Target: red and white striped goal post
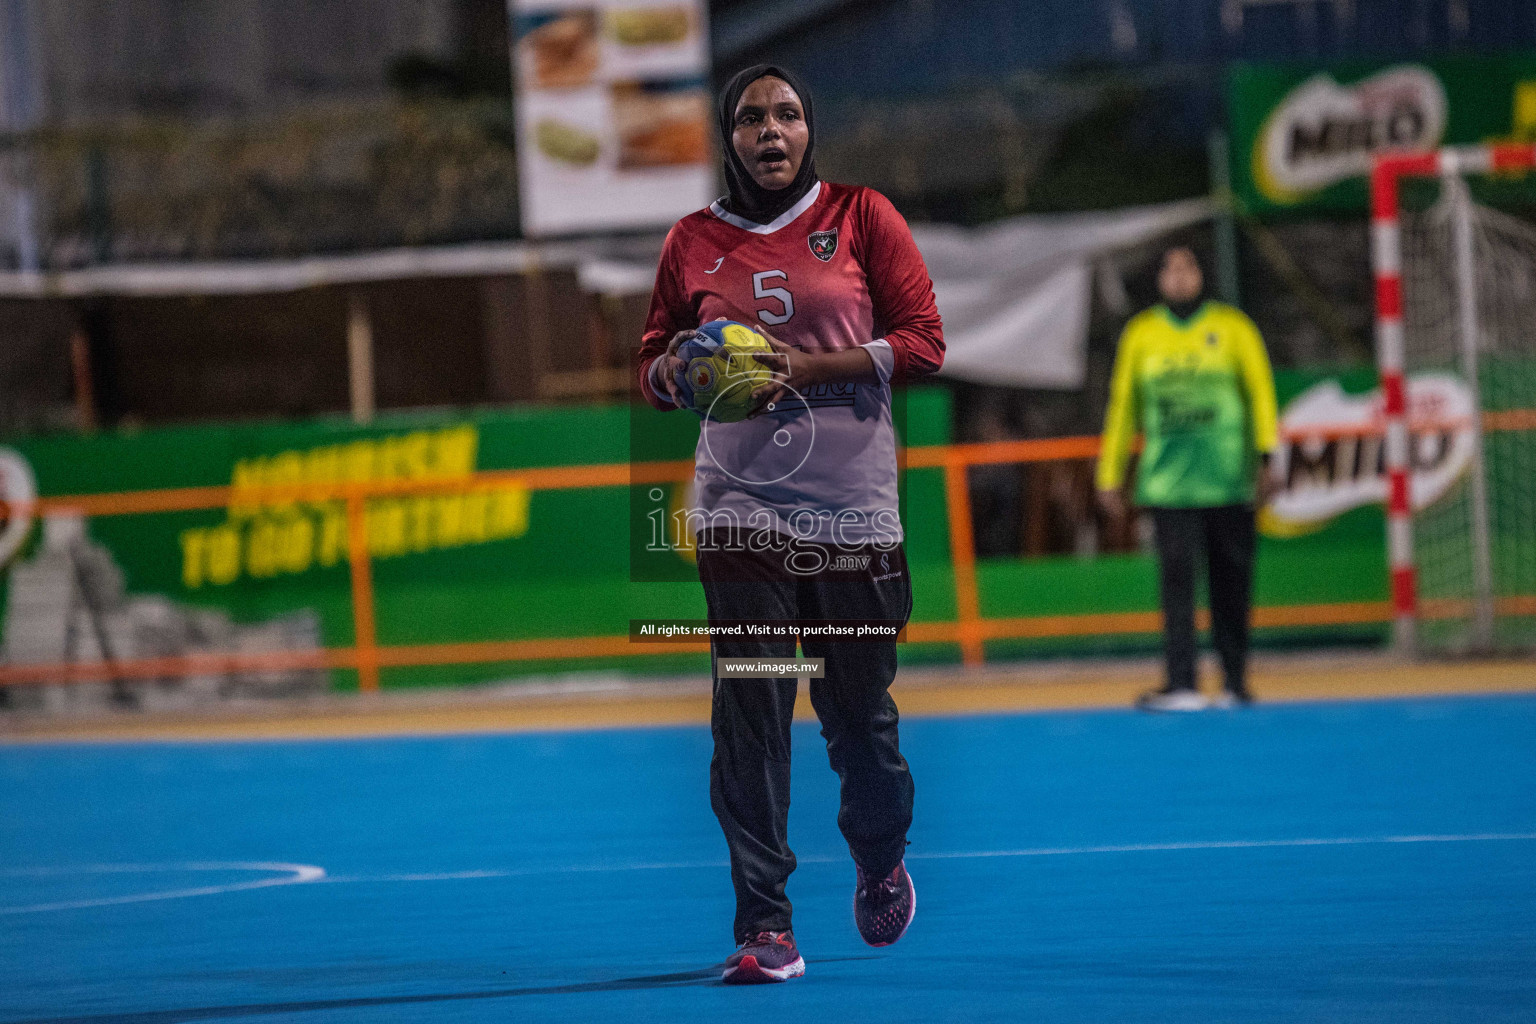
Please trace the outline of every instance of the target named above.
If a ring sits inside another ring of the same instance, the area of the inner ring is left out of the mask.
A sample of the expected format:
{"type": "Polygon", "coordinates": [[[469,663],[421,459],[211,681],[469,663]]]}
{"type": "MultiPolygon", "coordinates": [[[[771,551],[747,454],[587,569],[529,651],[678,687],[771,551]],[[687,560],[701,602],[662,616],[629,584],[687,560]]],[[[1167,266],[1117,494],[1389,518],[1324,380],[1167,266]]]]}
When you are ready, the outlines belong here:
{"type": "Polygon", "coordinates": [[[1536,166],[1536,145],[1520,143],[1441,148],[1431,153],[1395,153],[1376,156],[1371,173],[1371,249],[1375,287],[1377,362],[1382,392],[1385,435],[1385,465],[1388,479],[1387,540],[1396,643],[1404,650],[1412,650],[1418,607],[1413,553],[1410,490],[1410,437],[1406,399],[1401,236],[1399,216],[1399,183],[1403,178],[1485,174],[1529,170],[1536,166]]]}

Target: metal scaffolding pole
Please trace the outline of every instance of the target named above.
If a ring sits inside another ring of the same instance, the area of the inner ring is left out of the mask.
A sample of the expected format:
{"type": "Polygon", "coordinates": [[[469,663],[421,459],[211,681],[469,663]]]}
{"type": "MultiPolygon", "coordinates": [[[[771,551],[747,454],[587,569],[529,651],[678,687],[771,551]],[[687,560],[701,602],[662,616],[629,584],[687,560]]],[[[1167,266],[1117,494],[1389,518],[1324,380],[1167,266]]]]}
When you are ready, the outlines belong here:
{"type": "MultiPolygon", "coordinates": [[[[0,134],[15,135],[34,128],[39,115],[37,60],[33,41],[31,0],[0,0],[0,77],[0,134]]],[[[28,181],[28,157],[25,152],[11,151],[0,168],[0,186],[8,195],[12,223],[2,232],[10,234],[16,250],[17,268],[24,272],[35,272],[41,269],[41,249],[37,233],[35,200],[28,181]]]]}

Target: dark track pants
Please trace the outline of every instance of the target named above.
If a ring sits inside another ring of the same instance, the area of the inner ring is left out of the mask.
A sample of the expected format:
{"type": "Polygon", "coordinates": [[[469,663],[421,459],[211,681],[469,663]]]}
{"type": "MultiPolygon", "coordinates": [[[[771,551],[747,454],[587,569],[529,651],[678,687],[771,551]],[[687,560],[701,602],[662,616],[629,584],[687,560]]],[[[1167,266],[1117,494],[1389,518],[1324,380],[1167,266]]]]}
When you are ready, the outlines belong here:
{"type": "MultiPolygon", "coordinates": [[[[711,804],[727,839],[737,906],[733,932],[737,942],[758,931],[779,931],[791,928],[791,905],[784,888],[797,863],[786,838],[790,790],[790,732],[797,679],[722,678],[716,671],[713,683],[711,804]]],[[[838,823],[856,863],[872,876],[884,877],[902,860],[912,816],[914,785],[898,746],[898,710],[888,691],[898,666],[895,641],[842,641],[808,638],[801,645],[805,658],[825,658],[825,678],[810,680],[810,699],[821,724],[831,766],[842,782],[838,823]]],[[[742,619],[880,619],[906,622],[911,612],[911,586],[903,550],[826,549],[872,555],[869,570],[798,575],[785,570],[783,553],[710,551],[701,543],[698,564],[712,623],[742,619]]],[[[795,640],[715,639],[712,657],[794,657],[795,640]]]]}
{"type": "Polygon", "coordinates": [[[1204,508],[1152,508],[1161,574],[1161,600],[1164,616],[1164,645],[1168,688],[1196,687],[1196,650],[1194,626],[1195,574],[1201,553],[1208,564],[1212,638],[1222,665],[1227,689],[1235,691],[1245,688],[1253,566],[1256,541],[1255,511],[1250,504],[1204,508]]]}

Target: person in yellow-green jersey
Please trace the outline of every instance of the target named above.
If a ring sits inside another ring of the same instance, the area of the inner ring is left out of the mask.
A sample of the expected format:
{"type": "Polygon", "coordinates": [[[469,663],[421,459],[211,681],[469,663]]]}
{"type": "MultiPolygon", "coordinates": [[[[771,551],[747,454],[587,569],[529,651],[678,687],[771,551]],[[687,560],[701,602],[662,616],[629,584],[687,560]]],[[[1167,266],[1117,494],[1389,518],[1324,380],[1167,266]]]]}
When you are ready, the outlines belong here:
{"type": "Polygon", "coordinates": [[[1160,566],[1166,672],[1165,685],[1140,696],[1138,706],[1153,711],[1197,711],[1211,705],[1197,688],[1194,607],[1197,561],[1208,564],[1212,637],[1222,665],[1225,686],[1216,706],[1232,707],[1252,701],[1246,677],[1253,566],[1256,543],[1255,507],[1265,505],[1274,491],[1267,464],[1277,441],[1276,401],[1271,367],[1260,335],[1250,318],[1232,306],[1204,299],[1204,277],[1193,251],[1177,246],[1164,253],[1157,282],[1163,302],[1135,316],[1123,330],[1116,357],[1095,480],[1101,504],[1113,517],[1125,515],[1127,468],[1137,433],[1145,440],[1135,469],[1134,504],[1151,510],[1160,566]]]}

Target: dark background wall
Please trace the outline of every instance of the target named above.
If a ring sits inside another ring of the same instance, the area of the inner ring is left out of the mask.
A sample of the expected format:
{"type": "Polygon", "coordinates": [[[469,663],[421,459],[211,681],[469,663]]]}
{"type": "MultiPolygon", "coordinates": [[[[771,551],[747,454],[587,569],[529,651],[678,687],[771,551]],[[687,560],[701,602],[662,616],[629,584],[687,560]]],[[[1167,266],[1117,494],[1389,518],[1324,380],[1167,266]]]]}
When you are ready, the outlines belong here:
{"type": "Polygon", "coordinates": [[[793,7],[741,0],[717,5],[717,59],[734,66],[758,55],[792,61],[826,95],[922,95],[968,85],[992,84],[1019,72],[1164,65],[1220,65],[1233,60],[1319,59],[1361,55],[1401,56],[1445,51],[1492,52],[1536,44],[1536,6],[1524,0],[1275,0],[1084,0],[1068,3],[1020,3],[1013,0],[897,0],[881,3],[806,3],[803,8],[821,11],[820,17],[769,17],[769,9],[793,7]]]}
{"type": "MultiPolygon", "coordinates": [[[[15,0],[0,7],[0,19],[25,16],[30,57],[18,65],[8,22],[0,104],[14,129],[17,98],[29,90],[47,143],[33,169],[55,175],[41,212],[59,226],[49,265],[76,266],[98,261],[277,256],[516,235],[516,188],[504,0],[372,0],[368,4],[301,0],[15,0]]],[[[1245,3],[1240,0],[1088,0],[1067,4],[1002,0],[717,0],[710,5],[718,78],[755,59],[782,59],[800,68],[818,95],[823,173],[883,190],[910,219],[981,223],[1012,214],[1157,202],[1207,192],[1206,132],[1222,123],[1223,74],[1232,60],[1398,58],[1536,47],[1536,4],[1526,0],[1375,0],[1245,3]]],[[[96,400],[104,421],[305,414],[345,409],[345,292],[321,289],[266,297],[0,304],[0,429],[45,429],[73,422],[69,337],[84,327],[100,381],[96,400]]],[[[378,402],[385,408],[615,394],[610,377],[637,336],[643,299],[614,305],[580,293],[571,274],[547,274],[539,303],[519,279],[407,282],[361,290],[374,313],[378,402]],[[555,329],[529,332],[532,308],[550,308],[555,329]]],[[[1300,291],[1245,236],[1240,257],[1245,304],[1266,327],[1278,363],[1358,361],[1369,353],[1370,295],[1362,217],[1275,224],[1272,233],[1307,279],[1300,291]],[[1318,298],[1333,308],[1331,324],[1320,320],[1318,298]]],[[[1096,416],[1095,401],[1039,395],[1022,398],[1009,428],[1026,434],[1071,431],[1096,416]]],[[[1096,330],[1092,365],[1106,361],[1115,319],[1108,314],[1096,330]]]]}

